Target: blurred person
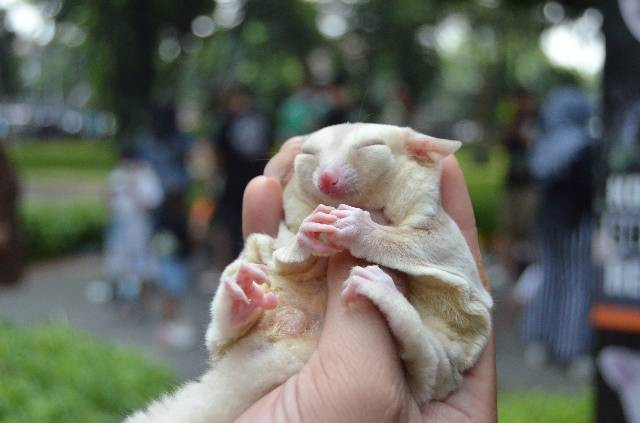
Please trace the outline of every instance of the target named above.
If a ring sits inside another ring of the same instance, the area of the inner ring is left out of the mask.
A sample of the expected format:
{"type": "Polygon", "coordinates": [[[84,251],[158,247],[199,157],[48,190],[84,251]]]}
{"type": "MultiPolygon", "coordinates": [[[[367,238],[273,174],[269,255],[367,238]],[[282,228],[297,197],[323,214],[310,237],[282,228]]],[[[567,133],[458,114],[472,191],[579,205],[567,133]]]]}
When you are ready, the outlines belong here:
{"type": "Polygon", "coordinates": [[[178,129],[176,111],[173,103],[165,103],[153,107],[151,111],[151,125],[150,132],[142,135],[139,141],[145,158],[159,176],[165,198],[155,212],[154,221],[153,249],[158,262],[158,271],[155,279],[162,295],[162,316],[163,322],[159,332],[160,340],[171,347],[182,349],[190,348],[195,339],[195,330],[191,324],[180,319],[179,314],[180,302],[188,291],[191,275],[189,264],[190,244],[188,233],[188,215],[187,192],[189,188],[190,179],[187,167],[187,162],[193,139],[178,129]]]}
{"type": "Polygon", "coordinates": [[[236,258],[239,254],[243,246],[242,229],[242,201],[244,189],[247,184],[252,178],[261,174],[267,159],[271,145],[271,132],[269,123],[264,113],[257,107],[254,93],[250,88],[243,85],[234,85],[223,94],[223,111],[221,119],[221,125],[214,137],[214,146],[222,169],[226,177],[225,185],[221,197],[218,203],[218,222],[225,225],[230,237],[231,257],[236,258]]]}
{"type": "Polygon", "coordinates": [[[107,188],[110,221],[106,239],[104,262],[105,272],[115,284],[117,298],[123,301],[121,311],[127,316],[140,310],[139,304],[143,283],[150,280],[152,276],[152,260],[150,246],[152,231],[152,211],[161,203],[163,195],[159,180],[149,165],[140,160],[132,148],[124,148],[121,154],[118,166],[108,175],[107,188]]]}
{"type": "Polygon", "coordinates": [[[589,134],[588,123],[592,113],[590,102],[584,92],[574,86],[567,86],[553,90],[544,102],[541,113],[541,137],[533,148],[529,162],[532,175],[540,188],[540,198],[535,227],[542,277],[539,287],[524,310],[524,335],[529,345],[525,358],[532,364],[542,364],[550,353],[555,360],[569,365],[569,371],[577,375],[584,375],[592,370],[589,355],[591,351],[592,334],[589,313],[593,290],[595,270],[591,260],[590,250],[593,220],[592,213],[593,190],[592,170],[595,141],[589,134]]]}
{"type": "Polygon", "coordinates": [[[325,114],[320,123],[320,128],[333,125],[349,122],[352,117],[352,101],[347,79],[345,75],[339,75],[326,89],[328,94],[330,103],[328,111],[325,114]]]}
{"type": "Polygon", "coordinates": [[[380,123],[389,124],[399,126],[409,126],[414,127],[416,126],[413,118],[415,106],[414,96],[412,91],[406,83],[402,82],[395,83],[395,85],[388,101],[386,101],[381,113],[380,119],[380,123]]]}
{"type": "Polygon", "coordinates": [[[310,133],[320,128],[321,119],[327,112],[329,105],[327,95],[325,94],[308,79],[288,97],[284,101],[279,108],[277,114],[277,140],[285,140],[297,135],[310,133]]]}
{"type": "Polygon", "coordinates": [[[536,198],[535,187],[529,169],[528,161],[531,147],[536,136],[537,118],[535,99],[532,94],[523,89],[518,89],[513,97],[514,116],[504,135],[502,143],[506,150],[509,158],[505,187],[505,200],[503,206],[504,214],[503,221],[505,238],[503,248],[503,252],[506,271],[510,282],[514,282],[532,260],[531,231],[533,226],[536,198]]]}
{"type": "Polygon", "coordinates": [[[0,285],[7,285],[17,283],[21,277],[23,266],[23,260],[19,234],[19,221],[17,209],[19,197],[19,185],[16,173],[4,148],[2,139],[0,137],[0,270],[0,285]]]}

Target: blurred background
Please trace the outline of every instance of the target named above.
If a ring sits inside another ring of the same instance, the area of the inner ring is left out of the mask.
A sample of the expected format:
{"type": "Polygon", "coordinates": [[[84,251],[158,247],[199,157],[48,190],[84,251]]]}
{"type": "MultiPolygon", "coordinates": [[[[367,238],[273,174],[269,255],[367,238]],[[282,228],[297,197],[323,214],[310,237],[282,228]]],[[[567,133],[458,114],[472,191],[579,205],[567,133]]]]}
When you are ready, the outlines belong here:
{"type": "Polygon", "coordinates": [[[431,135],[464,141],[457,155],[467,179],[496,302],[500,417],[505,422],[554,421],[640,421],[625,404],[640,394],[640,358],[629,348],[640,348],[638,221],[640,119],[640,2],[633,0],[394,0],[194,0],[186,2],[139,0],[0,0],[0,378],[0,422],[116,421],[161,393],[205,371],[207,355],[202,341],[210,303],[221,269],[237,255],[242,245],[240,212],[243,188],[287,138],[335,123],[365,121],[409,126],[431,135]],[[611,344],[624,346],[605,360],[599,351],[611,344]],[[625,241],[623,255],[615,246],[625,241]]]}

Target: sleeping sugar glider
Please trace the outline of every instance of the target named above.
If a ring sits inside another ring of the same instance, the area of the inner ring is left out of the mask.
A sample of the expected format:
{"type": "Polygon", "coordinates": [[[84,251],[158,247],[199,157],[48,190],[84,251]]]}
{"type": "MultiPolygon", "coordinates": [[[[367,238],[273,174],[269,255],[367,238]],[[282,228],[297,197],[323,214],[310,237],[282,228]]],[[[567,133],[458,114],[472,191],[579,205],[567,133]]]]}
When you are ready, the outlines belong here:
{"type": "Polygon", "coordinates": [[[324,128],[306,137],[294,163],[294,173],[283,194],[285,216],[276,238],[255,233],[247,239],[241,256],[226,268],[211,306],[212,319],[206,335],[206,344],[211,353],[211,368],[199,381],[191,383],[129,418],[128,422],[231,422],[258,399],[301,369],[317,345],[325,311],[327,257],[343,249],[375,265],[353,268],[341,295],[349,302],[359,295],[369,298],[383,314],[400,346],[411,390],[418,403],[444,398],[461,384],[463,372],[474,364],[486,344],[491,331],[490,312],[493,301],[481,282],[474,259],[458,227],[440,206],[440,185],[441,159],[459,149],[460,143],[426,136],[408,128],[374,124],[344,124],[324,128]],[[391,278],[379,265],[402,275],[405,285],[399,290],[391,278]]]}

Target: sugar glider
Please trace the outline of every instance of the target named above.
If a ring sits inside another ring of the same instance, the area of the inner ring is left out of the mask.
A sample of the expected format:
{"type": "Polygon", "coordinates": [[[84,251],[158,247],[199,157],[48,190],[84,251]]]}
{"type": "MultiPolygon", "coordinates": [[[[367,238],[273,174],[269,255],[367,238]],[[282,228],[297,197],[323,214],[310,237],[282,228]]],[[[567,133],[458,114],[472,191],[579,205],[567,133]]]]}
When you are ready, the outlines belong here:
{"type": "Polygon", "coordinates": [[[206,335],[206,343],[211,353],[211,368],[199,381],[191,383],[129,418],[127,422],[231,422],[259,398],[300,370],[317,345],[325,311],[327,257],[343,249],[375,265],[365,267],[355,267],[344,284],[343,299],[348,302],[358,295],[368,297],[382,312],[399,344],[411,390],[418,403],[444,398],[461,384],[463,372],[474,364],[487,342],[491,330],[490,313],[492,299],[482,284],[472,255],[458,227],[441,207],[439,189],[442,158],[456,151],[461,143],[427,136],[410,129],[387,125],[355,123],[327,127],[307,136],[294,163],[294,173],[283,194],[285,216],[276,239],[260,233],[249,236],[240,257],[225,269],[211,307],[212,319],[206,335]],[[407,284],[400,290],[380,266],[400,273],[407,284]]]}

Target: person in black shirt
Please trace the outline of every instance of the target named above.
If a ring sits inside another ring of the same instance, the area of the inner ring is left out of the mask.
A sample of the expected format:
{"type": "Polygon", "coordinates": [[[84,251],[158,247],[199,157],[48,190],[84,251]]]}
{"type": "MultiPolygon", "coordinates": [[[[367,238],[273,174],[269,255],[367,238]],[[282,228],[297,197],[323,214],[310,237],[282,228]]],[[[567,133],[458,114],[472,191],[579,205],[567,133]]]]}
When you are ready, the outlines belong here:
{"type": "Polygon", "coordinates": [[[237,257],[241,250],[243,242],[242,233],[242,201],[244,189],[247,184],[252,178],[261,174],[268,157],[271,146],[271,130],[267,117],[255,104],[255,96],[252,90],[245,86],[237,85],[227,90],[223,98],[223,104],[224,110],[219,129],[214,137],[214,147],[226,177],[225,187],[218,203],[218,220],[226,226],[231,237],[232,257],[237,257]]]}

